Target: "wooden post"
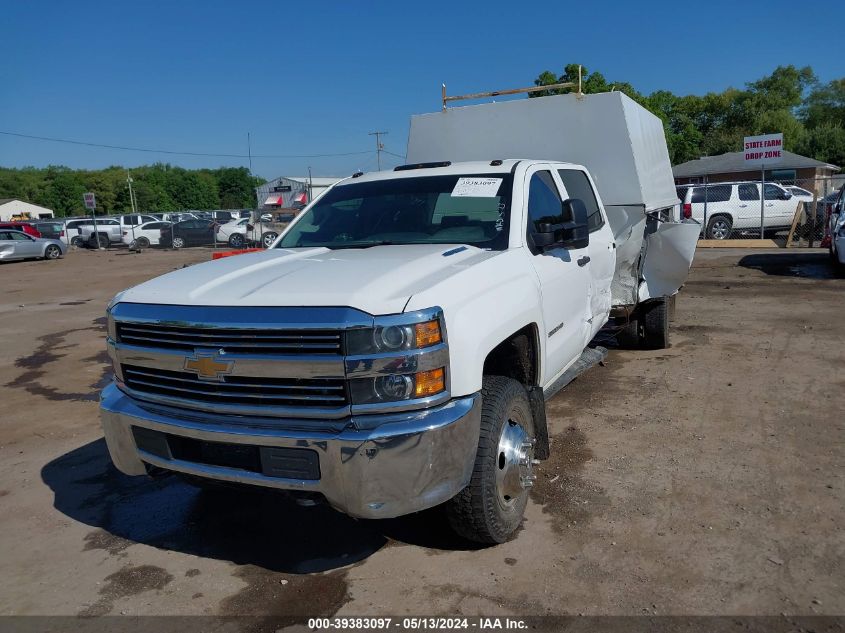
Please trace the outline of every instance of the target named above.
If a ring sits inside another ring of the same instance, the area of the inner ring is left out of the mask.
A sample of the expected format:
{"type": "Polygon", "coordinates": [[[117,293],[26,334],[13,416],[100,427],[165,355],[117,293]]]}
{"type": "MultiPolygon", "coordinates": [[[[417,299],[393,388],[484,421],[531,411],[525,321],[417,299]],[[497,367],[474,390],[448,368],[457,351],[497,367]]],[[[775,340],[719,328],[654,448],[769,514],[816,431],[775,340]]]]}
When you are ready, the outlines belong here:
{"type": "Polygon", "coordinates": [[[797,227],[798,222],[802,211],[803,202],[799,202],[797,206],[795,211],[793,220],[787,238],[785,247],[788,248],[792,246],[792,240],[797,227]]]}
{"type": "Polygon", "coordinates": [[[808,241],[808,248],[813,248],[814,234],[816,222],[816,218],[818,202],[818,193],[814,182],[813,192],[814,194],[810,215],[808,217],[809,232],[808,241]],[[812,218],[812,222],[810,222],[810,218],[812,218]]]}

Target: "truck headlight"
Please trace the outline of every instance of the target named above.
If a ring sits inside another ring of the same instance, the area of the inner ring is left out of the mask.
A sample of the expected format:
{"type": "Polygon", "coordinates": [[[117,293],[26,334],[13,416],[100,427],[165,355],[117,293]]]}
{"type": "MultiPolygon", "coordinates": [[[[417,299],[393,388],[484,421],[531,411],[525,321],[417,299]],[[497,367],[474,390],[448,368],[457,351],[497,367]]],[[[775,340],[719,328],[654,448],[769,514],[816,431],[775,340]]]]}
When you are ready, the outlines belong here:
{"type": "Polygon", "coordinates": [[[380,406],[398,405],[409,400],[409,408],[425,406],[439,397],[448,398],[448,350],[442,309],[434,307],[414,312],[375,317],[372,326],[348,330],[345,336],[345,362],[350,398],[355,414],[357,406],[370,404],[357,412],[375,411],[380,406]]]}
{"type": "Polygon", "coordinates": [[[354,405],[388,403],[434,396],[444,392],[446,388],[445,373],[445,368],[441,368],[410,374],[391,374],[370,378],[358,378],[349,380],[349,384],[351,400],[354,405]]]}
{"type": "Polygon", "coordinates": [[[439,317],[424,322],[413,324],[379,324],[377,318],[375,327],[371,329],[360,329],[352,330],[347,333],[347,354],[353,356],[376,353],[392,352],[429,347],[443,342],[439,317]]]}

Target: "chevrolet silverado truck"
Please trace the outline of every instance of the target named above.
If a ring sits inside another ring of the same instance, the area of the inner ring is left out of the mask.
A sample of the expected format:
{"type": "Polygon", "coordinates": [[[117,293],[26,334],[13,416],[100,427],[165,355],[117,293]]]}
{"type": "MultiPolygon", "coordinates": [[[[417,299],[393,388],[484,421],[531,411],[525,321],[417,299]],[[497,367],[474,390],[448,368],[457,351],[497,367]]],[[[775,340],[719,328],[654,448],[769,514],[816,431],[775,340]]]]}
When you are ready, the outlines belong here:
{"type": "Polygon", "coordinates": [[[135,476],[170,470],[197,481],[230,482],[285,490],[309,503],[320,500],[351,516],[374,519],[405,515],[443,504],[456,532],[481,543],[505,542],[519,526],[535,476],[534,465],[552,451],[544,402],[607,351],[590,343],[603,328],[638,346],[668,346],[668,304],[687,276],[699,230],[698,224],[678,222],[677,201],[661,121],[620,93],[545,97],[460,108],[412,118],[407,164],[387,172],[354,175],[332,186],[306,208],[268,250],[183,268],[119,293],[108,307],[108,350],[114,366],[114,381],[101,394],[102,427],[113,462],[121,472],[135,476]]]}

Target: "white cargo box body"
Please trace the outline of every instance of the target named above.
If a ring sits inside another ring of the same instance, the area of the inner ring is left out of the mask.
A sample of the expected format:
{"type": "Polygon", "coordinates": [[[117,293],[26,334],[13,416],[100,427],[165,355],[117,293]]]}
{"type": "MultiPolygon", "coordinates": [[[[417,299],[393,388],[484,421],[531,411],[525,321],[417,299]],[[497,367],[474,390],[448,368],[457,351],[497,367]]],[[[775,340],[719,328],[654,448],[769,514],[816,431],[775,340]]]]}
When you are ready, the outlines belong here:
{"type": "Polygon", "coordinates": [[[661,120],[619,91],[578,96],[571,94],[452,108],[442,112],[412,116],[407,155],[407,163],[501,159],[512,158],[564,161],[583,165],[590,171],[605,206],[643,206],[649,211],[675,206],[678,202],[661,120]]]}
{"type": "Polygon", "coordinates": [[[613,306],[629,307],[647,299],[675,294],[686,278],[693,258],[700,227],[696,224],[676,223],[678,202],[661,120],[621,92],[580,95],[571,94],[452,108],[442,112],[412,116],[407,155],[407,163],[483,160],[515,158],[560,161],[582,165],[589,170],[606,211],[616,244],[616,269],[611,289],[613,306]],[[668,209],[672,212],[654,213],[668,209]]]}

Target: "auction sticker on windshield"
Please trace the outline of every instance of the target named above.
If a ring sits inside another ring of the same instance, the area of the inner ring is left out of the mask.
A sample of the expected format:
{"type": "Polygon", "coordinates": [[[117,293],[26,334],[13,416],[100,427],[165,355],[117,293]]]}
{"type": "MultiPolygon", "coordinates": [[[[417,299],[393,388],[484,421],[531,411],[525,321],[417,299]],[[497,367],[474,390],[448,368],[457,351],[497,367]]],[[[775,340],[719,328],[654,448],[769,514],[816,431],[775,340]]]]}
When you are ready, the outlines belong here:
{"type": "Polygon", "coordinates": [[[495,197],[503,178],[471,177],[463,177],[459,178],[451,194],[452,197],[495,197]]]}

